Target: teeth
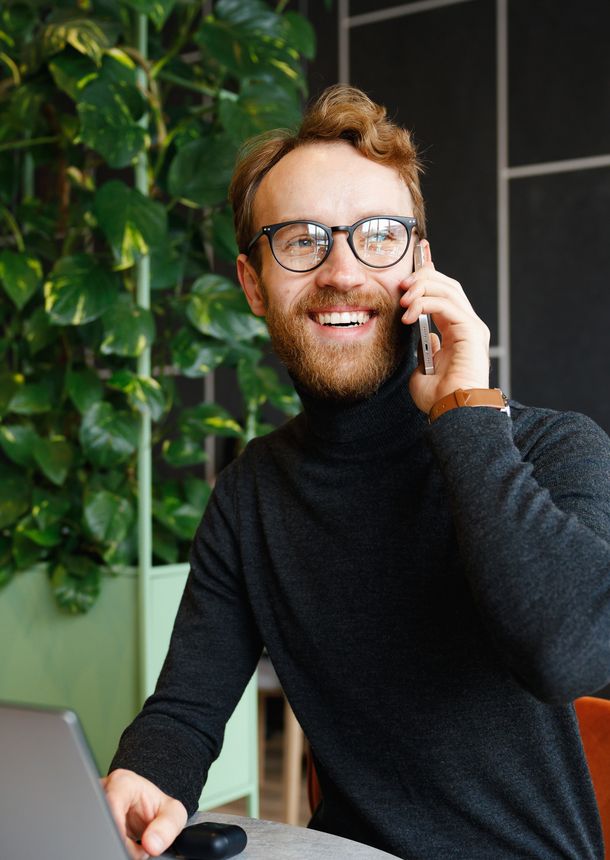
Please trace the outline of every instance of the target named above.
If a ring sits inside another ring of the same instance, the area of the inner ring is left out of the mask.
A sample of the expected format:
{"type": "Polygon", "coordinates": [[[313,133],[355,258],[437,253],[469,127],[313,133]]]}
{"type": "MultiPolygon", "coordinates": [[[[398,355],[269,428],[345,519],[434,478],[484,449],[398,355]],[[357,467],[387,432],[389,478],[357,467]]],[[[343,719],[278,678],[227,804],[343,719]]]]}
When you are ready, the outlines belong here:
{"type": "Polygon", "coordinates": [[[317,322],[322,325],[336,325],[340,326],[359,325],[366,323],[370,318],[370,312],[362,311],[356,312],[342,312],[320,313],[316,315],[317,322]]]}

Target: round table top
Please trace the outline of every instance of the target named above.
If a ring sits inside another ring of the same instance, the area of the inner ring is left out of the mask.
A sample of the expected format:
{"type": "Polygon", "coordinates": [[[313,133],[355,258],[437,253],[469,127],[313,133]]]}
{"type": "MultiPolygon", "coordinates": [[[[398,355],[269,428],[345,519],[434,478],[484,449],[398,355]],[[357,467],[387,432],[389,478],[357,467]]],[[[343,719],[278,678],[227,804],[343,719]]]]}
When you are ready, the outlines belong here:
{"type": "Polygon", "coordinates": [[[248,841],[246,849],[237,857],[241,860],[385,860],[398,860],[395,856],[354,841],[302,827],[291,826],[277,822],[213,812],[199,812],[189,823],[208,821],[239,825],[247,832],[248,841]]]}

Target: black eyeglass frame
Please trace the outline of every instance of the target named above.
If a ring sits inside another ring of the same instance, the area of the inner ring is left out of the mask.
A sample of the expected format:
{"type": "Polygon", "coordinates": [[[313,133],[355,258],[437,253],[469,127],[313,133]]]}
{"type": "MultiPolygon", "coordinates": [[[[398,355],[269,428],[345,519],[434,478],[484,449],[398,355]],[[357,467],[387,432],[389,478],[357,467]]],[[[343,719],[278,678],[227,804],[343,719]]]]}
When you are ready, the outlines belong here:
{"type": "Polygon", "coordinates": [[[366,217],[359,220],[352,225],[338,225],[330,227],[314,220],[299,219],[263,226],[255,235],[245,249],[240,251],[248,256],[252,248],[262,236],[266,236],[273,256],[280,266],[289,271],[297,273],[303,273],[315,270],[324,263],[330,254],[334,243],[334,232],[346,232],[349,246],[356,259],[364,265],[374,268],[388,268],[395,265],[403,259],[410,245],[412,231],[417,226],[417,218],[410,216],[380,215],[366,217]],[[272,240],[275,234],[279,229],[294,224],[310,224],[322,229],[328,238],[328,246],[324,257],[313,266],[307,269],[294,269],[290,268],[280,261],[275,253],[272,240]],[[398,259],[388,264],[377,266],[361,259],[354,246],[353,239],[353,232],[365,222],[383,219],[392,220],[400,223],[407,229],[407,241],[404,251],[398,259]]]}

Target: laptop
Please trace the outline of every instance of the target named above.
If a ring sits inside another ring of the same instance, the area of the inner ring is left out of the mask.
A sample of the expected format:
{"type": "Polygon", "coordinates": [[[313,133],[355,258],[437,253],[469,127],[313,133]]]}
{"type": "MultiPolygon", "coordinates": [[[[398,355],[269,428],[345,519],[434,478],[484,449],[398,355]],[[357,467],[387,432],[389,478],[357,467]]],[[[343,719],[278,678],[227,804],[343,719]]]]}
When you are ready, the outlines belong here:
{"type": "Polygon", "coordinates": [[[0,860],[129,860],[129,856],[113,820],[98,780],[98,774],[76,714],[69,710],[50,709],[0,703],[0,860]]]}

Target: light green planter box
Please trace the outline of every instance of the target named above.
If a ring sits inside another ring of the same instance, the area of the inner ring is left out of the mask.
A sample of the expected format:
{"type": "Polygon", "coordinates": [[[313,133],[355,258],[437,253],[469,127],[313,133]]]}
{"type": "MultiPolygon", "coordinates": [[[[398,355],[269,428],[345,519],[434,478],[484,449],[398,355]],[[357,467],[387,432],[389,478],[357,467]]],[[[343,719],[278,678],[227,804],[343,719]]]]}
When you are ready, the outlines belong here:
{"type": "MultiPolygon", "coordinates": [[[[56,609],[45,573],[35,572],[17,575],[0,593],[0,700],[68,707],[78,712],[101,773],[106,771],[123,729],[139,709],[138,613],[137,575],[122,575],[104,582],[99,600],[89,614],[69,617],[56,609]]],[[[254,677],[227,726],[223,751],[212,767],[201,801],[201,808],[209,808],[247,795],[249,814],[258,815],[256,696],[256,681],[254,677]]],[[[154,650],[145,657],[151,678],[156,676],[163,660],[186,576],[183,572],[163,575],[162,568],[151,577],[149,609],[151,629],[155,631],[154,650]]]]}

